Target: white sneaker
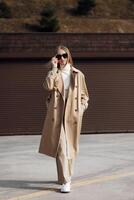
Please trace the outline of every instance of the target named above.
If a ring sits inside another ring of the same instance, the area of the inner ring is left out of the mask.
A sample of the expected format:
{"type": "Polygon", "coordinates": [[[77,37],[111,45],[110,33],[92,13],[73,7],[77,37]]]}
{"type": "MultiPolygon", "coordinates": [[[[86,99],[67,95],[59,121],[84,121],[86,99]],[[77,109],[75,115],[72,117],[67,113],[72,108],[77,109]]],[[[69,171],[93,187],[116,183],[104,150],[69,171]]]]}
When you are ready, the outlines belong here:
{"type": "Polygon", "coordinates": [[[69,193],[71,189],[71,185],[70,187],[71,182],[66,182],[68,183],[62,184],[61,191],[63,193],[69,193]]]}

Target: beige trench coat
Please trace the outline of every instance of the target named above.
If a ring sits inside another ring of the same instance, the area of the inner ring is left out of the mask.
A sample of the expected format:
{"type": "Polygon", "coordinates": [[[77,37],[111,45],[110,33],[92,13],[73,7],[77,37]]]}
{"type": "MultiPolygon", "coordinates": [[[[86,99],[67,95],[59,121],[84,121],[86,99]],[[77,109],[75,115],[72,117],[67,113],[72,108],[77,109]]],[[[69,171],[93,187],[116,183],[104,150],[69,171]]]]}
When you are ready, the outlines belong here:
{"type": "Polygon", "coordinates": [[[63,81],[60,70],[54,71],[53,69],[49,71],[47,76],[43,84],[43,87],[49,91],[48,104],[47,114],[44,122],[41,139],[39,149],[39,153],[45,154],[49,156],[56,157],[57,153],[60,136],[61,131],[61,127],[63,118],[63,112],[64,114],[64,124],[65,129],[67,136],[70,156],[74,159],[79,150],[79,138],[81,130],[82,120],[84,111],[87,109],[88,105],[89,96],[85,80],[84,74],[79,70],[71,66],[71,82],[69,88],[68,96],[66,104],[66,108],[65,106],[64,93],[64,86],[63,81]],[[65,114],[64,112],[64,108],[65,110],[65,114]]]}

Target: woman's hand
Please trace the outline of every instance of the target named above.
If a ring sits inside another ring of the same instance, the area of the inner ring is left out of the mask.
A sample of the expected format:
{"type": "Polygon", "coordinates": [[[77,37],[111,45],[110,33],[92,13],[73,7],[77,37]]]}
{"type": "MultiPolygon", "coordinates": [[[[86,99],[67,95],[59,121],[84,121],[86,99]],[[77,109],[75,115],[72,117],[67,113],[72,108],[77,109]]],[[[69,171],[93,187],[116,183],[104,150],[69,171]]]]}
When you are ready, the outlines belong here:
{"type": "Polygon", "coordinates": [[[53,56],[51,60],[52,66],[52,67],[57,68],[58,63],[58,59],[54,56],[54,58],[53,56]]]}

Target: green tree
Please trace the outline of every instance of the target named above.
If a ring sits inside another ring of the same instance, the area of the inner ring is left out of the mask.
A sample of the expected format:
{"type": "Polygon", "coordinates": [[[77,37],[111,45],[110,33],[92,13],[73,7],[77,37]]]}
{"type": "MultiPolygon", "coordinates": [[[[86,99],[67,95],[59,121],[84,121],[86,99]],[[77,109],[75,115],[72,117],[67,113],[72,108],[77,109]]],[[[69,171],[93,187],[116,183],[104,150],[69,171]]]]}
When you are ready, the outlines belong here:
{"type": "Polygon", "coordinates": [[[76,13],[82,15],[87,15],[96,5],[96,1],[94,0],[77,0],[77,2],[76,13]]]}
{"type": "Polygon", "coordinates": [[[128,12],[131,18],[134,18],[134,0],[129,0],[129,3],[128,12]]]}
{"type": "Polygon", "coordinates": [[[10,8],[4,1],[1,1],[0,4],[0,18],[11,18],[12,16],[10,8]]]}
{"type": "Polygon", "coordinates": [[[51,3],[47,3],[43,9],[41,13],[41,18],[39,22],[40,26],[40,31],[45,32],[55,32],[59,30],[60,26],[59,27],[59,22],[56,16],[56,11],[54,7],[51,3]]]}

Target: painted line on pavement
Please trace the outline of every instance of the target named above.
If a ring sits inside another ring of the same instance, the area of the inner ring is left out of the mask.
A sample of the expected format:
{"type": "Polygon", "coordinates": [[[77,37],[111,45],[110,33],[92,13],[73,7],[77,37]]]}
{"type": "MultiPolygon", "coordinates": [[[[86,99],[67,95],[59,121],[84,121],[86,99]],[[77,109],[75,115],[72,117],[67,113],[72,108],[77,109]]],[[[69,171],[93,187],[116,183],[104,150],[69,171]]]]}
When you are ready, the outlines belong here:
{"type": "MultiPolygon", "coordinates": [[[[134,172],[129,172],[127,173],[128,172],[121,174],[115,174],[107,176],[103,176],[97,177],[93,179],[84,180],[80,180],[76,182],[75,181],[72,185],[72,187],[76,188],[82,186],[88,185],[96,183],[99,183],[112,180],[116,180],[120,178],[124,178],[130,176],[134,176],[134,172]]],[[[8,199],[9,200],[24,200],[31,199],[37,197],[43,196],[51,193],[57,190],[58,189],[52,189],[50,188],[49,190],[45,191],[41,191],[28,194],[15,197],[8,199]]]]}
{"type": "Polygon", "coordinates": [[[134,172],[127,172],[129,173],[119,174],[115,174],[107,176],[102,176],[94,178],[95,179],[82,180],[73,184],[74,187],[76,187],[88,185],[95,183],[103,182],[107,181],[114,180],[121,178],[127,177],[130,176],[134,176],[134,172]]]}
{"type": "MultiPolygon", "coordinates": [[[[19,196],[15,197],[13,197],[7,200],[19,200],[32,199],[33,198],[42,196],[48,194],[52,192],[51,188],[49,191],[41,191],[32,193],[19,196]]],[[[54,191],[54,190],[53,189],[53,191],[54,191]]]]}

